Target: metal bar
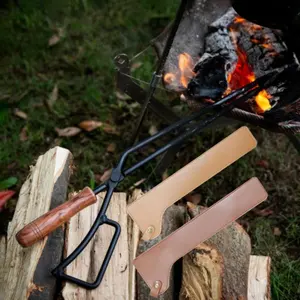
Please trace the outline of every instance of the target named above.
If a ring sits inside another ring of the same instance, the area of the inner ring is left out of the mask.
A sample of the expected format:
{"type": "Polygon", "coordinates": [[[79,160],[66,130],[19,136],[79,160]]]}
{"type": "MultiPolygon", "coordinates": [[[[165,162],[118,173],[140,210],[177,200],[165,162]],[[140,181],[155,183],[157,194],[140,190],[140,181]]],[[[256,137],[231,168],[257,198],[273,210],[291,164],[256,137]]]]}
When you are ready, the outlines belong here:
{"type": "Polygon", "coordinates": [[[181,3],[177,11],[177,13],[165,46],[162,56],[159,61],[157,67],[156,72],[153,74],[150,86],[148,92],[147,96],[143,104],[141,112],[140,117],[137,124],[137,128],[133,136],[133,143],[135,143],[138,137],[139,132],[144,119],[146,114],[147,108],[156,90],[157,84],[162,75],[163,70],[166,60],[168,56],[178,29],[186,7],[188,0],[181,0],[181,3]]]}

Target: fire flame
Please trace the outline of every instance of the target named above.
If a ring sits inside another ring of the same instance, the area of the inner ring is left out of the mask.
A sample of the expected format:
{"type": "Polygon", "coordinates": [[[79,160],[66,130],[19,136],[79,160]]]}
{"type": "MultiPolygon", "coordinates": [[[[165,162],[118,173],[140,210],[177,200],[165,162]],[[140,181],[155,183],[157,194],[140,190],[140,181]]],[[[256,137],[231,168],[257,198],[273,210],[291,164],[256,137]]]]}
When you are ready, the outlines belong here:
{"type": "MultiPolygon", "coordinates": [[[[243,49],[238,46],[237,38],[237,34],[234,28],[229,28],[233,42],[236,48],[238,59],[235,69],[232,73],[228,75],[227,81],[229,86],[226,92],[227,93],[242,87],[256,80],[256,78],[252,68],[248,62],[247,54],[243,49]]],[[[257,105],[259,110],[258,112],[264,112],[272,108],[269,100],[271,97],[266,90],[262,90],[255,98],[255,101],[257,105]]],[[[240,17],[236,17],[232,25],[243,24],[246,30],[252,32],[263,28],[259,25],[253,24],[240,17]]],[[[267,38],[262,41],[253,38],[250,40],[254,43],[261,45],[261,46],[270,50],[273,50],[272,46],[269,44],[267,38]]]]}
{"type": "Polygon", "coordinates": [[[164,79],[165,83],[169,85],[177,85],[177,90],[179,90],[186,89],[190,80],[196,75],[193,71],[193,67],[194,65],[192,57],[187,53],[183,53],[178,56],[178,62],[179,70],[174,73],[169,73],[165,74],[164,79]]]}
{"type": "MultiPolygon", "coordinates": [[[[227,93],[240,88],[256,80],[255,75],[247,59],[247,54],[241,48],[237,47],[238,61],[236,65],[235,70],[230,74],[229,74],[227,79],[229,86],[228,90],[225,92],[227,93]]],[[[270,97],[266,90],[262,90],[255,98],[256,103],[258,106],[261,113],[272,108],[269,101],[270,97]]]]}
{"type": "MultiPolygon", "coordinates": [[[[238,46],[238,30],[235,26],[242,26],[246,31],[252,32],[263,29],[260,25],[253,24],[240,17],[236,17],[231,27],[229,27],[232,39],[237,51],[238,59],[235,69],[232,73],[228,74],[227,83],[228,81],[228,88],[226,91],[227,94],[248,84],[256,80],[254,72],[251,66],[248,62],[247,54],[242,48],[238,46]]],[[[194,63],[192,57],[187,53],[183,53],[178,56],[178,70],[173,73],[168,73],[164,75],[164,81],[169,88],[180,92],[187,88],[189,81],[196,75],[193,71],[194,63]]],[[[271,97],[266,90],[263,90],[254,98],[258,108],[257,110],[260,114],[271,108],[270,102],[269,100],[271,97]]],[[[252,37],[251,41],[271,51],[269,55],[276,54],[269,40],[266,38],[259,40],[252,37]]]]}

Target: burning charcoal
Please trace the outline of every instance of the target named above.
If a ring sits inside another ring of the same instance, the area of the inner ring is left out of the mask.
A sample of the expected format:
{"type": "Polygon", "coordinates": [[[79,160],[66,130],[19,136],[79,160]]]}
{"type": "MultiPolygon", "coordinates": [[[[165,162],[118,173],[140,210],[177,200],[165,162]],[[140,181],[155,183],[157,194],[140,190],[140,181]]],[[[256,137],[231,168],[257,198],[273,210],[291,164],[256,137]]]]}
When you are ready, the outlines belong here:
{"type": "MultiPolygon", "coordinates": [[[[248,21],[241,17],[231,8],[220,18],[210,25],[205,40],[205,52],[200,54],[201,58],[194,69],[195,76],[189,81],[187,95],[199,101],[208,98],[215,100],[230,92],[240,88],[252,82],[257,78],[275,70],[278,70],[286,66],[296,63],[295,58],[282,40],[282,34],[278,31],[255,24],[248,21]]],[[[258,114],[262,114],[274,107],[277,103],[282,101],[282,97],[278,97],[279,93],[286,92],[286,86],[278,84],[262,91],[255,97],[243,104],[239,108],[258,114]]]]}
{"type": "Polygon", "coordinates": [[[215,100],[221,97],[227,89],[226,70],[228,66],[224,57],[220,55],[213,55],[207,54],[203,55],[196,65],[194,69],[196,75],[190,82],[188,86],[188,94],[196,99],[203,99],[207,98],[215,100]]]}

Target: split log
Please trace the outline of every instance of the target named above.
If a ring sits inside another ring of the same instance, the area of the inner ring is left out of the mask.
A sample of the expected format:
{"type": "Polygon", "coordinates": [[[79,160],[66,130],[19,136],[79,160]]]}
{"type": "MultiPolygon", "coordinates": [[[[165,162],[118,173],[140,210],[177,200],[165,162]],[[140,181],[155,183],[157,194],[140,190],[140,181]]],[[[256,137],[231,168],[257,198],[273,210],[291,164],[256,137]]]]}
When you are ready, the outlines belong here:
{"type": "MultiPolygon", "coordinates": [[[[181,292],[181,299],[206,300],[211,299],[216,300],[223,299],[234,300],[247,299],[247,291],[248,273],[251,249],[251,244],[249,236],[239,224],[234,222],[205,242],[201,244],[184,258],[183,267],[183,282],[181,292]]],[[[191,219],[203,211],[203,207],[188,203],[188,212],[191,219]]]]}
{"type": "MultiPolygon", "coordinates": [[[[184,220],[186,211],[185,207],[173,205],[167,209],[164,215],[163,219],[162,228],[162,232],[160,236],[152,240],[148,241],[140,241],[138,249],[138,255],[146,251],[166,237],[184,224],[184,220]]],[[[159,297],[160,300],[169,300],[178,299],[179,293],[178,287],[180,286],[181,278],[181,260],[179,263],[174,265],[171,271],[170,281],[170,285],[168,290],[164,294],[159,297]]],[[[137,276],[137,300],[149,299],[149,288],[139,274],[137,276]]]]}
{"type": "Polygon", "coordinates": [[[53,300],[56,289],[56,280],[51,275],[49,270],[55,267],[60,261],[62,254],[64,233],[62,227],[48,237],[33,246],[25,249],[20,246],[15,238],[15,234],[28,223],[45,213],[51,208],[60,205],[65,201],[68,183],[71,170],[72,154],[67,150],[59,147],[55,147],[39,157],[35,166],[31,168],[30,174],[21,189],[14,216],[8,227],[7,238],[2,238],[0,243],[0,255],[1,269],[0,288],[3,300],[29,299],[33,300],[53,300]]]}
{"type": "MultiPolygon", "coordinates": [[[[136,257],[138,248],[140,233],[139,227],[134,223],[132,219],[128,216],[128,233],[129,255],[129,300],[136,300],[136,270],[132,262],[136,257]]],[[[128,204],[129,204],[141,197],[143,194],[141,190],[134,190],[131,196],[128,200],[128,204]]]]}
{"type": "MultiPolygon", "coordinates": [[[[50,209],[64,202],[71,170],[70,165],[73,158],[68,150],[57,147],[39,157],[35,167],[32,167],[30,175],[22,187],[19,200],[14,217],[8,228],[8,236],[0,238],[0,300],[28,299],[33,300],[55,300],[61,288],[56,286],[56,280],[49,272],[60,263],[63,250],[64,232],[61,227],[49,237],[29,248],[24,249],[20,247],[15,239],[16,232],[26,224],[50,209]]],[[[199,245],[173,267],[169,290],[159,299],[168,300],[175,299],[195,300],[246,299],[255,300],[270,300],[270,258],[250,256],[250,239],[243,229],[237,223],[233,223],[204,243],[199,245]]],[[[91,299],[142,300],[149,299],[149,289],[140,276],[136,274],[132,261],[137,255],[145,251],[183,225],[187,216],[187,207],[174,205],[165,212],[161,237],[148,242],[139,242],[140,233],[138,228],[127,215],[126,208],[127,204],[126,193],[115,193],[107,212],[107,216],[121,225],[121,235],[101,285],[96,290],[87,290],[69,283],[65,284],[59,299],[72,300],[91,299]]],[[[98,229],[97,233],[85,250],[66,270],[67,274],[92,282],[97,275],[113,234],[113,229],[106,225],[98,229]]],[[[104,194],[99,194],[97,203],[85,209],[71,219],[66,229],[65,250],[67,256],[80,243],[90,228],[101,206],[104,194]]],[[[192,218],[201,212],[201,207],[188,204],[188,218],[192,218]]],[[[141,191],[134,191],[128,202],[133,201],[141,196],[141,191]]]]}
{"type": "MultiPolygon", "coordinates": [[[[97,299],[110,300],[112,299],[129,300],[129,259],[127,227],[126,197],[126,193],[114,193],[107,211],[107,217],[119,223],[122,229],[121,234],[100,286],[96,289],[92,290],[87,290],[67,282],[62,293],[64,300],[79,300],[84,299],[88,300],[97,299]]],[[[99,271],[108,248],[113,236],[114,230],[111,226],[103,225],[98,230],[95,236],[87,246],[83,253],[78,256],[66,269],[66,274],[79,278],[86,281],[93,282],[99,271]]],[[[97,196],[98,200],[95,204],[84,209],[71,219],[66,231],[66,255],[69,255],[83,239],[91,227],[96,217],[104,199],[105,193],[102,193],[97,196]]]]}
{"type": "MultiPolygon", "coordinates": [[[[103,279],[99,287],[94,290],[87,290],[74,285],[70,283],[66,283],[62,293],[65,300],[98,299],[109,300],[113,299],[128,300],[135,300],[136,278],[136,272],[132,262],[136,255],[140,232],[137,226],[127,215],[127,202],[125,193],[115,193],[107,211],[107,217],[119,223],[122,229],[119,239],[103,279]]],[[[100,228],[91,242],[79,257],[67,267],[66,273],[75,277],[92,282],[98,274],[103,260],[113,235],[114,230],[110,227],[105,225],[100,228]]],[[[82,240],[92,225],[101,206],[103,201],[104,193],[97,196],[98,200],[96,204],[85,209],[71,219],[66,231],[66,255],[70,254],[82,240]]],[[[128,200],[129,203],[140,197],[142,194],[140,190],[135,190],[132,195],[128,200]]]]}
{"type": "MultiPolygon", "coordinates": [[[[270,300],[270,258],[261,256],[250,256],[251,245],[249,236],[236,221],[231,224],[205,242],[197,246],[196,248],[183,258],[183,275],[180,300],[219,300],[223,299],[234,300],[270,300]]],[[[188,219],[193,218],[204,210],[202,207],[188,203],[188,219]]]]}
{"type": "Polygon", "coordinates": [[[271,258],[263,256],[251,256],[250,259],[249,273],[248,282],[248,300],[271,300],[270,287],[270,274],[271,258]]]}

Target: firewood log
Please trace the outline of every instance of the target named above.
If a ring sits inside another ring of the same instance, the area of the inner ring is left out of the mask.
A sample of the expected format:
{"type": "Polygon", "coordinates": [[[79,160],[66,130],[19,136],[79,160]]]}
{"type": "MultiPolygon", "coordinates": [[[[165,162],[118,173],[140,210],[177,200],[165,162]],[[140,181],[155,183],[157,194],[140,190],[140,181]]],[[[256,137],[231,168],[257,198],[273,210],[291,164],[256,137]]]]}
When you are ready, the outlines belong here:
{"type": "Polygon", "coordinates": [[[257,256],[251,255],[250,260],[248,280],[248,300],[271,300],[270,287],[270,276],[271,258],[264,256],[257,256]]]}
{"type": "Polygon", "coordinates": [[[51,208],[55,207],[63,203],[66,197],[68,183],[71,170],[72,154],[67,150],[59,147],[55,147],[39,157],[35,166],[31,168],[30,173],[26,181],[22,186],[13,219],[9,224],[8,229],[7,238],[2,238],[0,242],[0,288],[2,300],[30,299],[41,300],[53,299],[56,291],[56,279],[50,274],[50,270],[56,266],[60,261],[63,248],[64,230],[60,228],[48,237],[29,248],[24,249],[20,246],[15,238],[15,234],[25,225],[46,212],[51,208]]]}
{"type": "MultiPolygon", "coordinates": [[[[183,277],[180,300],[186,299],[193,300],[199,299],[208,300],[228,299],[233,300],[247,299],[247,291],[248,273],[251,248],[251,243],[248,235],[238,223],[235,222],[221,231],[189,253],[183,260],[183,277]]],[[[188,203],[188,209],[189,217],[192,218],[203,211],[203,207],[188,203]]]]}
{"type": "MultiPolygon", "coordinates": [[[[88,300],[95,299],[111,300],[112,299],[129,300],[129,253],[127,229],[126,197],[126,193],[115,193],[107,210],[107,217],[119,223],[122,229],[121,234],[115,249],[100,286],[93,290],[87,290],[67,282],[62,292],[63,299],[68,300],[79,300],[84,299],[88,300]]],[[[103,260],[113,236],[114,230],[111,226],[103,225],[98,230],[92,241],[88,244],[86,248],[66,269],[66,274],[79,278],[86,281],[93,282],[99,271],[103,260]]],[[[82,240],[90,229],[102,204],[105,193],[102,193],[97,196],[98,200],[96,204],[88,207],[80,212],[72,218],[67,226],[65,246],[66,255],[69,255],[82,240]]]]}

